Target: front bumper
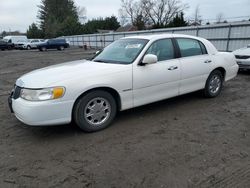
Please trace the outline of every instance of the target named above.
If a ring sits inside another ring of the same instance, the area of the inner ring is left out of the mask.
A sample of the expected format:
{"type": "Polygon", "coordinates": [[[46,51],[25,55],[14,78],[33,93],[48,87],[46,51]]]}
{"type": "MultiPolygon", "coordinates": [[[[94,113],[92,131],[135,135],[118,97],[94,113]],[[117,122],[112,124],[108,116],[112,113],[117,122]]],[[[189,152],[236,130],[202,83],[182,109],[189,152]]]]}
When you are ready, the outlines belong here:
{"type": "Polygon", "coordinates": [[[66,124],[71,122],[71,115],[74,102],[72,101],[60,101],[56,100],[50,101],[40,101],[42,102],[27,101],[21,98],[15,99],[14,99],[10,96],[8,100],[9,106],[11,110],[15,115],[17,119],[18,119],[25,124],[35,126],[41,126],[46,125],[44,126],[53,125],[66,124]]]}
{"type": "Polygon", "coordinates": [[[250,69],[250,60],[249,59],[245,60],[241,59],[236,59],[237,63],[238,64],[240,69],[250,69]]]}

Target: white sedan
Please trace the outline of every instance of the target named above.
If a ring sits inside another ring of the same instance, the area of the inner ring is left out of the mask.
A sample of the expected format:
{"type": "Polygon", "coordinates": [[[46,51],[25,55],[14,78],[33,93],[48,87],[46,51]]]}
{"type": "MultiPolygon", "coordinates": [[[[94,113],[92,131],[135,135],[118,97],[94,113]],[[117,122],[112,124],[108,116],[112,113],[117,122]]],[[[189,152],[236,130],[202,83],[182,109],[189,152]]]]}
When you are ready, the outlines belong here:
{"type": "Polygon", "coordinates": [[[240,69],[245,69],[250,70],[250,45],[248,45],[248,46],[234,51],[233,54],[235,55],[237,63],[238,63],[240,69]]]}
{"type": "Polygon", "coordinates": [[[205,97],[216,97],[221,93],[223,82],[236,77],[239,68],[233,54],[218,52],[214,46],[208,41],[204,39],[185,35],[164,34],[164,35],[139,36],[133,37],[123,38],[114,42],[94,57],[91,61],[81,60],[52,66],[31,72],[23,76],[16,81],[15,87],[9,99],[10,108],[14,113],[17,118],[25,124],[38,126],[43,125],[49,125],[66,124],[74,121],[83,131],[92,132],[106,128],[114,119],[117,112],[180,95],[199,90],[204,90],[205,97]]]}

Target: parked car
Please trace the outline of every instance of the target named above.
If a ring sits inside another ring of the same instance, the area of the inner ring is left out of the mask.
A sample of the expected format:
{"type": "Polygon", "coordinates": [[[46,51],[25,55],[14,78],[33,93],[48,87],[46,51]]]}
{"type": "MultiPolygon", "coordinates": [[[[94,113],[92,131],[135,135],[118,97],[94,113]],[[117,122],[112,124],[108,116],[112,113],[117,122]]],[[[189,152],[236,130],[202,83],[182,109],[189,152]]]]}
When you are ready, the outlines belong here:
{"type": "Polygon", "coordinates": [[[237,63],[238,63],[240,69],[243,69],[250,70],[250,45],[248,45],[248,46],[237,50],[232,53],[235,55],[237,63]]]}
{"type": "Polygon", "coordinates": [[[19,49],[25,49],[29,50],[32,49],[37,49],[37,46],[40,44],[44,43],[46,41],[43,39],[28,39],[27,41],[19,42],[18,41],[18,45],[19,49]]]}
{"type": "Polygon", "coordinates": [[[41,51],[46,51],[47,49],[51,49],[64,50],[64,49],[69,47],[69,45],[65,39],[50,39],[45,42],[37,45],[37,48],[41,51]]]}
{"type": "Polygon", "coordinates": [[[208,41],[204,39],[185,35],[166,34],[162,35],[139,36],[124,38],[116,41],[111,44],[90,61],[86,60],[80,60],[52,66],[31,72],[21,77],[16,81],[14,89],[9,99],[10,107],[18,119],[28,125],[53,125],[70,123],[72,120],[83,130],[89,132],[97,131],[106,128],[114,119],[117,112],[180,95],[199,90],[203,90],[205,96],[210,98],[218,96],[221,92],[224,82],[236,77],[239,68],[232,53],[218,52],[214,46],[208,41]]]}
{"type": "Polygon", "coordinates": [[[9,43],[5,40],[0,39],[0,50],[6,50],[6,49],[10,50],[14,48],[14,44],[13,43],[9,43]]]}
{"type": "Polygon", "coordinates": [[[25,39],[17,41],[15,45],[15,49],[19,49],[22,50],[23,49],[23,45],[26,43],[28,43],[28,39],[25,39]]]}
{"type": "Polygon", "coordinates": [[[9,43],[13,43],[15,48],[18,48],[18,42],[23,41],[27,41],[27,39],[28,41],[27,36],[22,35],[18,36],[19,35],[15,36],[7,36],[3,38],[5,40],[9,43]]]}

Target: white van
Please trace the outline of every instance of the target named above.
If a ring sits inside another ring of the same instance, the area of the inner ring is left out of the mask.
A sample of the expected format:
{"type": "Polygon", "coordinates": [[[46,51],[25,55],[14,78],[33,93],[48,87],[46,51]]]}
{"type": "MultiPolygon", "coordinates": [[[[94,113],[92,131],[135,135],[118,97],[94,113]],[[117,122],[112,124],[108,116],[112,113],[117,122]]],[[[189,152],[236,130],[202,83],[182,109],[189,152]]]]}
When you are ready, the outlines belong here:
{"type": "Polygon", "coordinates": [[[17,46],[18,42],[23,41],[21,42],[25,42],[29,39],[26,38],[28,37],[23,35],[18,36],[19,35],[15,36],[5,36],[3,39],[9,43],[13,43],[15,47],[17,46]]]}

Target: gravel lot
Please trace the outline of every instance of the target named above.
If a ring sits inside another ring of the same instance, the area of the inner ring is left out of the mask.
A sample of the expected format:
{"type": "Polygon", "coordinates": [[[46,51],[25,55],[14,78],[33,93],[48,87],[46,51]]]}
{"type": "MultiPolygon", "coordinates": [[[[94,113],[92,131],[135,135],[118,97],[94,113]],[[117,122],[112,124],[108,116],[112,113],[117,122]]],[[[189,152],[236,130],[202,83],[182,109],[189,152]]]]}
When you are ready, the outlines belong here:
{"type": "Polygon", "coordinates": [[[214,99],[204,99],[199,92],[194,93],[119,113],[114,124],[107,129],[98,133],[88,134],[81,132],[74,124],[54,127],[30,127],[22,124],[10,113],[7,103],[7,96],[17,78],[23,74],[32,70],[50,65],[68,61],[82,59],[90,56],[90,52],[85,52],[81,49],[70,49],[63,51],[50,51],[46,52],[30,51],[8,51],[0,52],[0,187],[101,187],[167,187],[171,188],[180,187],[250,187],[250,73],[240,73],[236,79],[225,84],[222,95],[214,99]]]}

